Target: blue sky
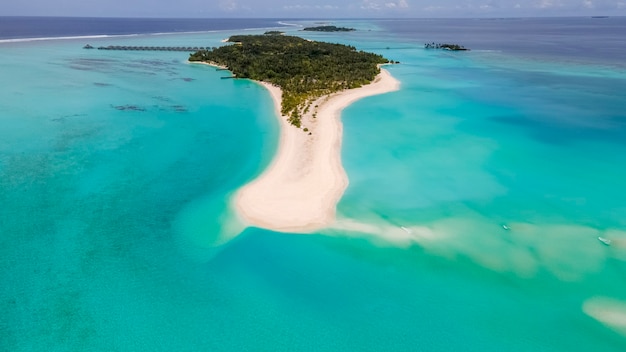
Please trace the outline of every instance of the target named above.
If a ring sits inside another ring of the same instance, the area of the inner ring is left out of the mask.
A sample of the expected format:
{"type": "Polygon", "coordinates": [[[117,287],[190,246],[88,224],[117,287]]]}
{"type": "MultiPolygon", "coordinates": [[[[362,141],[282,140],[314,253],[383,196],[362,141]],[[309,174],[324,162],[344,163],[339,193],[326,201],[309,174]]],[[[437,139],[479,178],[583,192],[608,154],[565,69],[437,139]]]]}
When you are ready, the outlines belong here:
{"type": "Polygon", "coordinates": [[[626,0],[342,0],[147,0],[2,0],[0,6],[0,15],[90,16],[105,17],[269,17],[292,18],[315,17],[319,18],[364,17],[500,17],[549,16],[626,15],[626,0]]]}

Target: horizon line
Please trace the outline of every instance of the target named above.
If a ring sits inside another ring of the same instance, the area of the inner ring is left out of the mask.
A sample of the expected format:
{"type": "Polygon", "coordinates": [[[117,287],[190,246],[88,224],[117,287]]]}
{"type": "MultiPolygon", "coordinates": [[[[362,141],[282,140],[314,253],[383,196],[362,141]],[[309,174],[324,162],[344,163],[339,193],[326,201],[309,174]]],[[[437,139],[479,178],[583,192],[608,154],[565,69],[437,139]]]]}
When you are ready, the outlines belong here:
{"type": "Polygon", "coordinates": [[[0,18],[74,18],[97,19],[162,19],[193,20],[200,20],[204,19],[209,20],[217,19],[232,20],[260,20],[264,19],[269,20],[296,20],[300,21],[315,20],[399,20],[422,19],[514,19],[537,18],[595,18],[599,17],[606,18],[617,18],[626,17],[626,15],[551,15],[544,16],[540,15],[524,16],[479,16],[457,17],[438,16],[436,17],[171,17],[149,16],[85,16],[27,15],[0,15],[0,18]]]}

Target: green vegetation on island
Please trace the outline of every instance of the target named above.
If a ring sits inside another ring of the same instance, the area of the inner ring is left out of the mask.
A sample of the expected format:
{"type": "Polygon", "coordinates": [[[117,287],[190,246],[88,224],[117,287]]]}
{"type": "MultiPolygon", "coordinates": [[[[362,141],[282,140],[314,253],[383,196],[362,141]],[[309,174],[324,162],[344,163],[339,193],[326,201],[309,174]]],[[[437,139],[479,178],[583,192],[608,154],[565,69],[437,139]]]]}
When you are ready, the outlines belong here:
{"type": "Polygon", "coordinates": [[[439,49],[455,51],[465,51],[470,50],[460,45],[456,44],[438,43],[433,43],[427,43],[423,46],[427,49],[439,49]]]}
{"type": "Polygon", "coordinates": [[[380,71],[378,65],[391,62],[380,55],[357,50],[352,46],[305,40],[299,37],[280,35],[239,35],[230,37],[227,41],[235,44],[195,52],[190,55],[189,61],[204,62],[228,68],[236,78],[246,78],[271,83],[281,88],[283,92],[281,112],[288,117],[291,124],[301,128],[301,116],[309,111],[313,101],[322,96],[347,89],[356,88],[372,82],[380,71]]]}
{"type": "Polygon", "coordinates": [[[310,31],[331,32],[342,32],[355,31],[355,28],[339,27],[332,25],[324,25],[326,26],[306,27],[302,30],[305,31],[310,31]]]}
{"type": "Polygon", "coordinates": [[[281,35],[285,33],[281,31],[280,31],[267,31],[263,34],[266,35],[281,35]]]}

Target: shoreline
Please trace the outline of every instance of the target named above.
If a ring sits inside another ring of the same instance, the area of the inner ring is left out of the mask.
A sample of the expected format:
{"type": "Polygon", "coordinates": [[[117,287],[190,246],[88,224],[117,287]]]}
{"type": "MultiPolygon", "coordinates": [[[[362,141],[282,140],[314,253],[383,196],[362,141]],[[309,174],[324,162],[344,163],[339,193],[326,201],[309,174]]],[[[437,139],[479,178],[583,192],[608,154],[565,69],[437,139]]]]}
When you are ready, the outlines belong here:
{"type": "Polygon", "coordinates": [[[221,70],[228,70],[228,68],[226,66],[220,65],[216,63],[212,62],[198,61],[191,61],[187,60],[187,63],[192,64],[199,64],[211,66],[221,70]]]}
{"type": "Polygon", "coordinates": [[[280,139],[278,149],[275,156],[266,169],[255,179],[237,190],[234,197],[234,207],[242,220],[248,225],[281,232],[307,233],[330,226],[335,220],[336,206],[348,185],[348,178],[341,162],[342,124],[340,120],[342,110],[361,98],[399,90],[400,83],[386,70],[381,67],[380,72],[370,84],[354,89],[346,90],[322,97],[313,102],[312,107],[302,118],[302,126],[308,128],[307,132],[292,125],[287,121],[287,117],[281,114],[282,90],[278,87],[268,83],[255,81],[267,89],[272,97],[280,127],[280,139]]]}

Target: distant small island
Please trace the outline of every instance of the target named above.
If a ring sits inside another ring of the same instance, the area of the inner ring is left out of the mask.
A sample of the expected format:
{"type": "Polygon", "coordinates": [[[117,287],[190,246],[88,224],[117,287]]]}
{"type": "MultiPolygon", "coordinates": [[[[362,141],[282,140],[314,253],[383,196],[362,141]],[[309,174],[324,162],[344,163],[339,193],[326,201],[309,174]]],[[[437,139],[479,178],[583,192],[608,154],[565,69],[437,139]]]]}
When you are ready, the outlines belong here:
{"type": "Polygon", "coordinates": [[[285,33],[281,31],[280,31],[267,31],[263,34],[266,35],[281,35],[285,33]]]}
{"type": "Polygon", "coordinates": [[[281,88],[283,93],[281,111],[293,126],[301,127],[301,117],[308,112],[312,104],[317,98],[343,90],[360,87],[373,81],[380,72],[379,64],[396,63],[377,54],[360,51],[351,46],[306,40],[300,37],[281,35],[238,35],[230,37],[227,41],[234,44],[210,49],[200,50],[190,55],[189,62],[203,62],[226,68],[232,72],[235,78],[247,78],[272,84],[281,88]]]}
{"type": "Polygon", "coordinates": [[[470,50],[460,45],[456,44],[438,43],[433,43],[427,43],[423,46],[427,49],[439,49],[455,51],[465,51],[470,50]]]}
{"type": "Polygon", "coordinates": [[[302,30],[305,31],[309,31],[330,32],[345,32],[354,31],[357,29],[344,27],[339,27],[332,25],[324,25],[326,26],[306,27],[302,30]]]}

